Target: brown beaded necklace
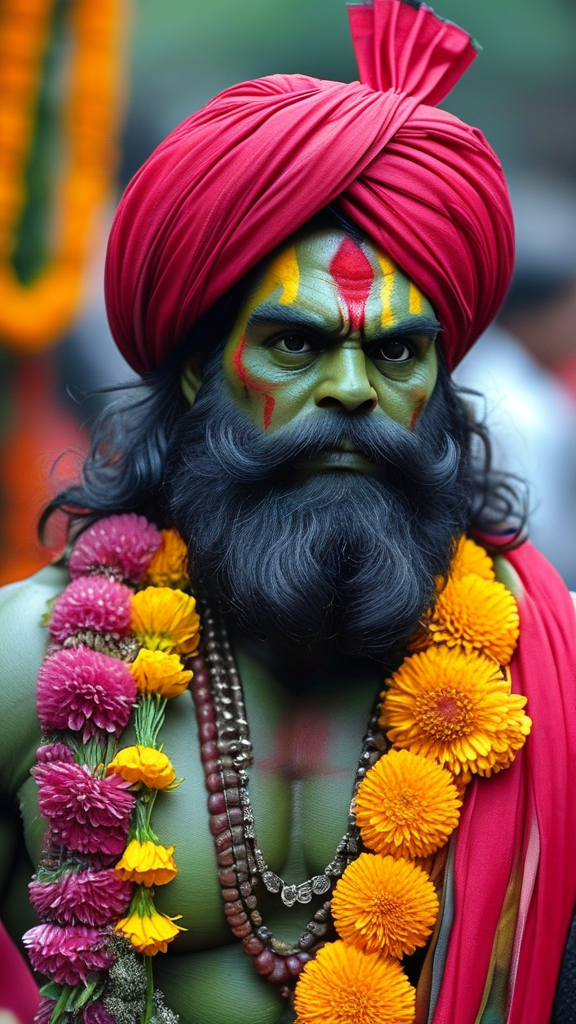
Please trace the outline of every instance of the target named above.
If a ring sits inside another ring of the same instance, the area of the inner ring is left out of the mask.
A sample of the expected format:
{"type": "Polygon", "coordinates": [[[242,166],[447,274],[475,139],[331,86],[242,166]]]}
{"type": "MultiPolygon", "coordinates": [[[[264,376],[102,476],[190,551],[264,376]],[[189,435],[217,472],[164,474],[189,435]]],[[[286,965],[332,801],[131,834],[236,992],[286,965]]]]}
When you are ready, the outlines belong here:
{"type": "Polygon", "coordinates": [[[215,615],[205,600],[199,600],[203,630],[203,650],[188,662],[194,673],[191,689],[197,716],[210,819],[210,829],[214,837],[225,915],[234,936],[241,939],[244,951],[253,958],[257,972],[279,987],[282,997],[290,998],[297,976],[326,939],[331,924],[330,897],[316,911],[294,945],[279,941],[263,923],[255,890],[264,887],[269,893],[279,894],[285,906],[309,903],[314,897],[330,893],[347,866],[359,855],[362,845],[353,810],[353,798],[364,775],[387,748],[387,742],[379,728],[377,703],[373,708],[363,742],[353,787],[347,830],[336,850],[334,858],[322,873],[298,885],[288,885],[268,867],[257,842],[254,816],[249,795],[247,770],[254,761],[242,687],[223,619],[215,615]]]}

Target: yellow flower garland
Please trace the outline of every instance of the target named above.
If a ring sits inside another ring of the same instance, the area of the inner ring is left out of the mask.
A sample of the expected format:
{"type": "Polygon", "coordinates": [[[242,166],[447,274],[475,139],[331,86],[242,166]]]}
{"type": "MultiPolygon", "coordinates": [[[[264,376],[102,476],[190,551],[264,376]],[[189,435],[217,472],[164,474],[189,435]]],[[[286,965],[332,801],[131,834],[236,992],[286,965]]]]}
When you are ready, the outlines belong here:
{"type": "Polygon", "coordinates": [[[116,153],[114,143],[118,128],[120,85],[120,46],[123,4],[118,0],[75,0],[67,5],[68,26],[74,44],[63,114],[63,149],[67,157],[57,190],[58,202],[57,238],[51,260],[30,286],[21,284],[11,263],[19,223],[25,204],[25,167],[34,136],[35,114],[55,6],[54,0],[3,0],[0,10],[0,254],[0,336],[5,343],[20,352],[36,352],[48,346],[67,326],[79,300],[82,274],[95,212],[106,196],[116,153]]]}
{"type": "Polygon", "coordinates": [[[425,620],[410,653],[384,689],[379,722],[393,748],[366,773],[355,798],[356,821],[367,850],[348,866],[336,886],[332,900],[333,921],[341,940],[323,948],[303,970],[294,993],[298,1024],[383,1024],[412,1024],[415,993],[398,963],[387,992],[379,973],[426,942],[434,926],[439,906],[434,885],[418,859],[429,857],[443,847],[458,824],[464,786],[476,774],[488,776],[509,766],[530,732],[531,721],[524,712],[526,697],[510,693],[509,663],[518,641],[518,611],[513,596],[496,580],[492,561],[484,550],[466,537],[459,540],[448,582],[425,620]]]}

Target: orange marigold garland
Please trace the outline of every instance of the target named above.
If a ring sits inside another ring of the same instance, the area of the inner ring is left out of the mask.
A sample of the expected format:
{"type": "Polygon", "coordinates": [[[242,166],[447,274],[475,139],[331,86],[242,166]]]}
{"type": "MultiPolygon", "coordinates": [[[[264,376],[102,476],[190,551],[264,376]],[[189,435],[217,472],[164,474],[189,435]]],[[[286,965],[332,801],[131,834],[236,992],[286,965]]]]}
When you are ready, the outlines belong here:
{"type": "Polygon", "coordinates": [[[332,900],[332,917],[341,940],[323,948],[304,969],[294,993],[298,1024],[412,1024],[415,992],[396,960],[425,944],[435,924],[439,906],[435,888],[419,858],[432,870],[431,856],[441,849],[457,826],[464,788],[475,774],[489,776],[509,766],[528,735],[532,723],[524,711],[526,698],[510,692],[509,664],[518,641],[518,610],[513,596],[496,580],[493,562],[481,547],[463,536],[457,544],[450,577],[408,648],[411,652],[388,681],[382,696],[380,724],[393,748],[368,770],[355,796],[355,817],[367,850],[348,866],[337,883],[332,900]]]}
{"type": "Polygon", "coordinates": [[[169,884],[178,873],[173,846],[163,846],[152,826],[151,816],[158,791],[170,791],[180,784],[173,766],[159,742],[167,701],[180,696],[193,678],[180,657],[198,648],[200,624],[193,597],[167,584],[187,585],[188,577],[181,557],[178,565],[173,554],[181,555],[181,543],[173,531],[160,531],[141,516],[125,514],[103,518],[80,535],[69,558],[70,583],[52,606],[49,623],[53,644],[38,677],[38,709],[45,737],[34,773],[39,786],[39,806],[48,820],[48,845],[30,890],[34,905],[45,922],[24,936],[33,965],[51,980],[42,990],[43,1008],[53,1024],[85,1021],[84,1007],[91,1004],[90,1018],[110,1022],[123,998],[116,993],[112,967],[119,958],[131,978],[140,1022],[147,1024],[154,1012],[159,1022],[176,1020],[153,987],[150,957],[163,952],[182,929],[178,917],[159,913],[153,903],[153,887],[169,884]],[[53,922],[52,899],[58,891],[67,937],[53,922]],[[130,720],[136,737],[135,744],[118,749],[118,740],[130,720]],[[96,905],[91,914],[99,928],[85,928],[84,903],[96,905]],[[103,866],[101,858],[113,856],[115,867],[103,866]],[[162,574],[156,555],[163,550],[162,574]],[[144,586],[154,577],[161,585],[144,586]]]}

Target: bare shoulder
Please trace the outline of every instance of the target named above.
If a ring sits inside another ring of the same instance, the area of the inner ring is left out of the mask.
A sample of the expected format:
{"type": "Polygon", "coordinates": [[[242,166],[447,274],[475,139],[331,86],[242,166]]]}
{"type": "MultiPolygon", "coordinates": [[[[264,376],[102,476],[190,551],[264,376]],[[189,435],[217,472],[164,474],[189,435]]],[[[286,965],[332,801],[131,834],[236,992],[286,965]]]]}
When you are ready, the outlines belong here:
{"type": "Polygon", "coordinates": [[[517,600],[522,594],[522,584],[518,575],[513,567],[507,559],[500,555],[496,555],[493,559],[496,579],[507,587],[507,588],[517,600]]]}
{"type": "Polygon", "coordinates": [[[45,654],[47,642],[47,632],[41,623],[48,601],[57,595],[68,583],[66,571],[61,567],[49,566],[29,578],[0,589],[0,647],[2,654],[0,661],[0,791],[11,794],[15,793],[28,774],[40,736],[35,707],[35,694],[38,671],[45,654]]]}

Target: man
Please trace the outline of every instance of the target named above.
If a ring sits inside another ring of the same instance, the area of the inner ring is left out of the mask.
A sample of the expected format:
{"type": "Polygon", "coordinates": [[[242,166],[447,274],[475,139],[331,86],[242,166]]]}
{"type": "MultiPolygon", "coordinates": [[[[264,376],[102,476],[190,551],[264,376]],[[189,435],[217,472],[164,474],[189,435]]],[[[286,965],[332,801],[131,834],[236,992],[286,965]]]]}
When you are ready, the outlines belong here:
{"type": "MultiPolygon", "coordinates": [[[[379,756],[373,705],[383,684],[413,646],[462,533],[476,528],[496,548],[518,540],[523,514],[513,489],[491,476],[487,455],[472,465],[472,442],[486,452],[483,430],[469,421],[447,373],[496,313],[512,270],[510,207],[499,164],[480,134],[433,107],[473,58],[469,38],[422,7],[399,0],[376,0],[376,6],[351,9],[352,27],[365,84],[344,85],[282,75],[228,90],[173,133],[136,177],[120,206],[108,250],[107,291],[111,325],[122,351],[148,380],[148,390],[127,409],[116,409],[97,429],[81,483],[53,502],[78,517],[134,512],[179,530],[186,542],[203,622],[203,655],[192,661],[198,717],[185,693],[170,704],[161,739],[185,782],[155,804],[154,826],[176,844],[179,875],[156,892],[157,907],[187,929],[154,964],[154,980],[183,1024],[267,1024],[295,1019],[287,1001],[304,962],[336,947],[324,885],[343,848],[354,864],[354,825],[348,817],[351,786],[379,756]],[[236,744],[255,751],[249,790],[226,792],[226,727],[236,744]],[[209,677],[228,687],[218,748],[202,729],[212,726],[217,686],[209,693],[209,677]],[[253,862],[244,892],[240,866],[250,848],[253,862]]],[[[576,894],[572,849],[576,827],[566,788],[576,737],[570,701],[575,650],[574,612],[568,595],[535,552],[524,547],[493,559],[505,602],[514,594],[521,610],[520,644],[511,665],[512,690],[527,695],[533,731],[507,771],[470,782],[458,831],[437,871],[442,900],[438,928],[426,955],[407,956],[404,969],[418,988],[415,1010],[381,1015],[372,979],[388,958],[374,960],[362,984],[336,975],[337,1006],[328,1011],[296,1003],[299,1020],[309,1022],[433,1021],[437,1024],[548,1023],[576,894]]],[[[7,791],[19,799],[31,854],[39,856],[43,826],[35,806],[35,782],[27,776],[41,735],[33,717],[34,683],[46,647],[41,614],[69,581],[62,565],[8,591],[1,609],[9,672],[2,699],[7,741],[2,754],[7,791]]],[[[468,735],[453,700],[443,697],[432,714],[449,733],[468,735]]]]}

